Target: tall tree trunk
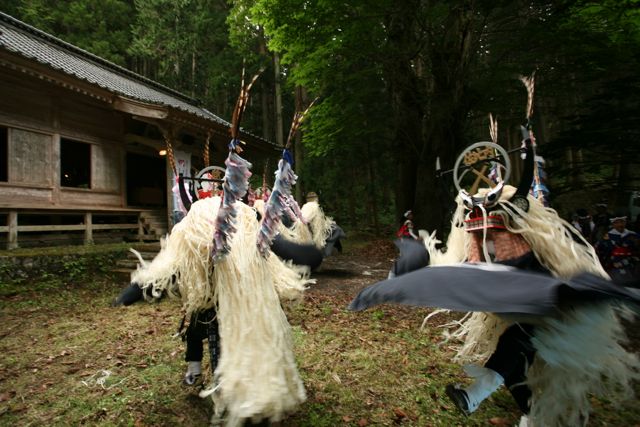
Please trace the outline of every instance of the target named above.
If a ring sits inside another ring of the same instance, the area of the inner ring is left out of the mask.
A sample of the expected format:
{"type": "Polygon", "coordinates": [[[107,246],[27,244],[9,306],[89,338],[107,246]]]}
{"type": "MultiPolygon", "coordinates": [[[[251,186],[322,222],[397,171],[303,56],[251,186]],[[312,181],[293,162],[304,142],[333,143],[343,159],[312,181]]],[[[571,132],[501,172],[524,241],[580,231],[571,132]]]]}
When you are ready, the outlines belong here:
{"type": "MultiPolygon", "coordinates": [[[[294,158],[296,171],[302,171],[303,167],[303,162],[304,154],[303,156],[302,132],[300,129],[295,136],[294,141],[294,158]]],[[[308,103],[306,92],[304,88],[300,86],[296,86],[295,91],[295,107],[296,111],[304,111],[308,103]]],[[[299,181],[295,187],[295,197],[297,201],[302,202],[303,200],[303,191],[304,183],[301,177],[299,177],[299,181]]]]}
{"type": "MultiPolygon", "coordinates": [[[[349,223],[353,228],[357,225],[356,202],[356,197],[353,197],[353,194],[348,194],[346,197],[348,205],[349,223]]],[[[349,168],[349,172],[352,183],[355,183],[357,179],[356,170],[355,168],[349,168]]],[[[339,187],[342,188],[342,186],[339,187]]]]}
{"type": "Polygon", "coordinates": [[[264,139],[268,140],[272,138],[270,126],[271,121],[269,119],[269,108],[268,103],[269,93],[267,85],[264,81],[261,81],[261,96],[262,122],[262,134],[264,139]]]}
{"type": "Polygon", "coordinates": [[[274,53],[273,59],[274,67],[275,94],[275,98],[276,130],[275,128],[276,141],[278,145],[283,146],[284,144],[283,129],[282,106],[281,86],[280,71],[280,64],[279,57],[278,53],[274,53]]]}
{"type": "Polygon", "coordinates": [[[472,27],[474,23],[474,13],[471,2],[451,9],[444,26],[445,31],[441,39],[431,44],[429,54],[433,78],[432,83],[431,104],[438,107],[430,110],[424,128],[424,139],[429,143],[424,145],[419,157],[415,198],[416,207],[414,216],[417,225],[425,227],[429,230],[444,228],[451,201],[447,199],[446,184],[436,178],[435,169],[436,158],[440,157],[443,170],[453,166],[456,153],[462,150],[464,144],[463,131],[469,109],[466,86],[472,50],[472,27]]]}
{"type": "MultiPolygon", "coordinates": [[[[270,91],[267,82],[263,79],[260,80],[261,92],[262,122],[263,138],[268,140],[274,137],[271,131],[271,122],[269,114],[270,109],[269,106],[269,101],[270,91]]],[[[264,37],[261,31],[259,41],[259,51],[260,55],[267,58],[269,54],[264,37]]]]}
{"type": "MultiPolygon", "coordinates": [[[[424,112],[421,85],[416,77],[414,68],[415,52],[413,47],[421,43],[416,37],[420,32],[416,14],[402,13],[394,13],[389,16],[386,25],[388,33],[386,50],[395,53],[397,57],[392,61],[386,62],[384,72],[387,81],[394,122],[394,131],[392,144],[398,165],[395,195],[396,218],[400,220],[402,213],[408,209],[413,209],[415,202],[415,192],[417,165],[416,159],[423,148],[424,142],[421,130],[424,112]]],[[[398,5],[398,10],[420,10],[420,1],[407,0],[398,5]]]]}
{"type": "Polygon", "coordinates": [[[195,98],[196,88],[196,56],[195,52],[192,52],[191,77],[191,96],[195,98]]]}
{"type": "Polygon", "coordinates": [[[378,208],[377,199],[377,191],[373,166],[374,159],[373,159],[371,151],[370,141],[366,141],[367,171],[367,178],[369,185],[367,193],[368,201],[371,211],[370,219],[375,233],[379,232],[378,208]]]}

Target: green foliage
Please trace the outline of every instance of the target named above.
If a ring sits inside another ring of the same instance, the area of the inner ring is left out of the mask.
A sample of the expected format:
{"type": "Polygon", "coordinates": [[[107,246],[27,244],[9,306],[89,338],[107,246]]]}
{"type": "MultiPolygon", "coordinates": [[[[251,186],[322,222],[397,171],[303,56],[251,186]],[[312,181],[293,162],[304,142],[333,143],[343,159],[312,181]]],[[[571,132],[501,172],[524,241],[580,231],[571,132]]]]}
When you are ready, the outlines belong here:
{"type": "Polygon", "coordinates": [[[95,274],[108,276],[117,260],[126,258],[129,246],[115,245],[111,247],[100,248],[93,251],[76,247],[75,254],[72,248],[47,248],[39,252],[32,250],[14,254],[11,250],[6,256],[0,256],[0,294],[9,295],[33,289],[24,287],[33,281],[42,284],[48,288],[62,288],[75,284],[90,281],[95,274]]]}
{"type": "Polygon", "coordinates": [[[100,1],[86,0],[21,0],[13,3],[9,11],[17,18],[101,57],[123,66],[130,65],[130,58],[127,54],[127,48],[131,42],[132,38],[130,31],[133,15],[133,9],[131,0],[104,0],[100,1]]]}
{"type": "Polygon", "coordinates": [[[443,189],[452,183],[435,181],[436,156],[445,170],[451,168],[459,151],[472,142],[487,139],[487,113],[499,117],[499,143],[514,149],[519,143],[518,126],[524,119],[526,92],[516,77],[537,71],[533,121],[541,152],[548,158],[552,194],[574,194],[579,188],[614,193],[639,186],[636,140],[639,134],[638,105],[640,34],[640,11],[637,0],[494,1],[438,0],[431,2],[375,0],[347,4],[331,0],[236,0],[212,3],[205,0],[111,0],[96,2],[89,0],[25,0],[10,2],[3,0],[0,8],[31,24],[201,100],[206,107],[227,120],[238,93],[239,77],[244,62],[248,75],[266,67],[255,89],[242,127],[275,139],[275,84],[282,85],[284,128],[294,111],[293,89],[303,88],[309,99],[320,98],[303,125],[303,162],[296,166],[301,190],[321,193],[323,206],[340,221],[367,229],[391,225],[405,209],[414,208],[418,228],[442,229],[447,220],[443,189]],[[281,74],[274,76],[273,51],[281,60],[281,74]]]}
{"type": "MultiPolygon", "coordinates": [[[[545,121],[535,121],[540,144],[556,138],[559,130],[584,126],[564,118],[590,97],[618,82],[629,95],[600,100],[602,106],[634,121],[633,82],[623,80],[637,70],[638,34],[638,14],[636,1],[502,2],[400,2],[370,1],[355,6],[329,1],[290,2],[292,1],[256,1],[250,15],[264,30],[271,48],[281,53],[283,61],[291,67],[290,81],[306,87],[312,94],[321,96],[322,102],[314,110],[304,136],[306,155],[318,157],[322,161],[307,160],[301,172],[304,183],[328,194],[338,193],[346,181],[367,213],[372,213],[364,195],[372,196],[380,206],[394,203],[385,197],[390,187],[395,194],[396,212],[413,206],[419,225],[441,227],[429,201],[436,199],[435,156],[439,156],[444,168],[452,167],[456,155],[464,146],[487,137],[486,118],[489,111],[500,117],[501,141],[518,139],[517,126],[523,121],[526,92],[516,77],[538,70],[535,113],[545,121]],[[372,163],[364,147],[387,161],[374,171],[386,178],[380,182],[364,173],[372,163]],[[348,171],[355,166],[366,184],[361,186],[348,171]]],[[[626,123],[620,136],[611,135],[607,140],[634,141],[636,125],[626,123]]],[[[583,117],[603,129],[606,123],[592,110],[583,117]]],[[[590,179],[597,179],[598,172],[593,167],[590,179]]],[[[337,196],[328,203],[338,204],[337,196]]],[[[574,169],[588,166],[573,164],[574,169]]]]}
{"type": "MultiPolygon", "coordinates": [[[[205,0],[135,0],[136,19],[132,27],[133,39],[129,52],[138,59],[139,71],[169,86],[199,99],[208,108],[218,115],[229,120],[240,88],[240,77],[243,66],[247,69],[246,73],[250,78],[265,62],[264,56],[257,55],[255,49],[238,43],[233,45],[227,23],[229,15],[229,5],[225,2],[212,2],[205,0]]],[[[255,132],[263,127],[260,105],[254,105],[246,111],[242,126],[255,132]]],[[[259,98],[263,86],[260,82],[252,91],[252,98],[259,98]]],[[[260,79],[267,78],[266,72],[260,79]]]]}

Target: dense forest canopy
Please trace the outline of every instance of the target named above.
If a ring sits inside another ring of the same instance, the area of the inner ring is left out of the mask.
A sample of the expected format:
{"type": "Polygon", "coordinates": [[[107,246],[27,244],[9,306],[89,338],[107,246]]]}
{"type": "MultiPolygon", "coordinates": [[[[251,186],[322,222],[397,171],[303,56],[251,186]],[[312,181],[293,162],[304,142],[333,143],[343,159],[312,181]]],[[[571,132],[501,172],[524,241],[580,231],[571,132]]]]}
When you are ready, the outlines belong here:
{"type": "Polygon", "coordinates": [[[418,227],[432,230],[445,225],[453,196],[450,179],[436,177],[436,158],[445,170],[452,167],[457,155],[472,142],[489,140],[488,113],[498,117],[500,143],[509,149],[519,145],[518,127],[524,120],[527,94],[518,77],[537,72],[533,122],[541,153],[545,156],[553,206],[565,214],[578,207],[587,207],[607,196],[611,206],[624,208],[630,191],[640,189],[640,72],[640,0],[568,1],[502,0],[365,0],[352,4],[330,0],[18,0],[0,0],[0,10],[87,50],[199,99],[209,109],[228,120],[238,92],[241,69],[246,66],[249,74],[265,66],[242,126],[271,140],[282,142],[294,111],[304,109],[313,99],[318,98],[305,123],[303,135],[295,144],[296,170],[300,176],[297,198],[309,191],[319,192],[323,206],[343,224],[380,231],[398,222],[400,212],[412,207],[418,227]]]}

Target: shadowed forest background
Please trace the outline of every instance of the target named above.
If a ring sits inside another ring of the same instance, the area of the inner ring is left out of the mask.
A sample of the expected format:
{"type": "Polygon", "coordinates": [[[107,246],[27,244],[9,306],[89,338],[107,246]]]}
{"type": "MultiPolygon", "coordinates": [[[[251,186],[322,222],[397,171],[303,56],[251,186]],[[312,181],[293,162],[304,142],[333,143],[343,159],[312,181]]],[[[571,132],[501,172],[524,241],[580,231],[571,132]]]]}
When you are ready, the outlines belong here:
{"type": "MultiPolygon", "coordinates": [[[[499,143],[509,150],[520,145],[518,125],[524,122],[527,94],[518,77],[537,72],[533,122],[541,154],[546,158],[552,206],[566,217],[578,207],[589,207],[606,197],[611,209],[628,207],[629,191],[640,189],[640,2],[633,0],[575,1],[471,0],[419,1],[366,0],[352,3],[329,0],[103,0],[0,0],[2,11],[106,59],[199,99],[204,107],[228,120],[237,97],[243,65],[249,76],[265,66],[241,125],[252,133],[282,144],[294,113],[318,98],[295,145],[295,169],[301,179],[295,189],[298,202],[311,190],[319,194],[323,208],[345,227],[384,232],[397,225],[401,213],[412,207],[418,228],[443,229],[454,196],[451,179],[436,179],[436,157],[444,170],[452,168],[457,154],[472,142],[489,140],[488,113],[498,117],[499,143]]],[[[271,181],[277,158],[267,164],[254,164],[254,179],[261,182],[264,170],[271,181]]]]}

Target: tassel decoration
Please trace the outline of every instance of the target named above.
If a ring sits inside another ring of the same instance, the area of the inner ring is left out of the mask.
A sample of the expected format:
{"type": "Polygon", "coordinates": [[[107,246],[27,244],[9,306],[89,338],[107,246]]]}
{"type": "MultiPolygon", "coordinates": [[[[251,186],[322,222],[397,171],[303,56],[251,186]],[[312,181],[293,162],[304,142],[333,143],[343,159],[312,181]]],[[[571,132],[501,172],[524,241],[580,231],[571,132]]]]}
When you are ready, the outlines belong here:
{"type": "Polygon", "coordinates": [[[242,74],[241,90],[232,115],[232,121],[230,129],[231,140],[228,146],[229,154],[225,162],[226,168],[223,186],[223,197],[215,221],[215,229],[211,251],[211,255],[214,260],[219,260],[229,253],[230,247],[229,241],[236,231],[235,222],[237,214],[235,205],[246,193],[249,187],[249,181],[251,164],[239,155],[242,151],[241,144],[245,144],[239,139],[240,129],[240,121],[248,103],[250,89],[262,71],[255,75],[249,84],[245,86],[244,81],[244,68],[242,74]]]}
{"type": "Polygon", "coordinates": [[[264,215],[257,241],[258,248],[263,256],[267,256],[270,246],[278,231],[278,225],[280,224],[283,213],[286,213],[293,221],[298,213],[302,216],[299,207],[291,195],[292,186],[296,183],[297,177],[292,169],[294,162],[290,149],[293,139],[301,124],[306,114],[314,103],[315,99],[307,108],[304,112],[297,112],[294,116],[286,144],[282,154],[282,158],[279,162],[275,180],[274,187],[264,209],[264,215]]]}

